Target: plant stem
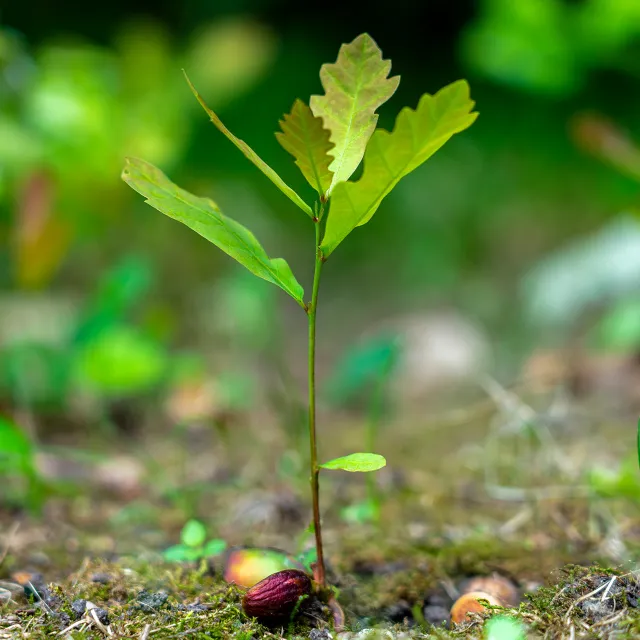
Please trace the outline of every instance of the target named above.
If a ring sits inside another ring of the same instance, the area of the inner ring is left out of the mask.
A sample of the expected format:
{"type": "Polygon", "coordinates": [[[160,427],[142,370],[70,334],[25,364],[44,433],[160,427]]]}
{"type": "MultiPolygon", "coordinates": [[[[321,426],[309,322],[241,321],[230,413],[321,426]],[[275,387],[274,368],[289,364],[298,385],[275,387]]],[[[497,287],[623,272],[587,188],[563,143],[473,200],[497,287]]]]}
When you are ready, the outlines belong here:
{"type": "Polygon", "coordinates": [[[309,338],[308,369],[309,396],[308,400],[309,406],[309,424],[311,487],[313,507],[313,518],[317,555],[316,578],[322,590],[326,585],[319,503],[319,469],[317,455],[316,428],[315,363],[316,313],[321,270],[323,261],[320,249],[320,215],[318,220],[315,220],[316,251],[314,277],[311,302],[308,306],[309,338]]]}

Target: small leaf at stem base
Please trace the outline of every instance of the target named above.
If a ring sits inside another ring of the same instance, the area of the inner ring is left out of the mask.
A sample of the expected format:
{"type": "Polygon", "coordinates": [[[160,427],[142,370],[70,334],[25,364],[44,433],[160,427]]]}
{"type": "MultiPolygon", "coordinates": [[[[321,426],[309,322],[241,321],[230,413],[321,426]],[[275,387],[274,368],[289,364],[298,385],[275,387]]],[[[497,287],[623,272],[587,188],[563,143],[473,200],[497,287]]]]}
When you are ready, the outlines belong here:
{"type": "Polygon", "coordinates": [[[355,453],[335,459],[319,465],[322,469],[341,470],[352,472],[368,472],[378,470],[386,465],[386,459],[382,456],[378,454],[368,453],[355,453]]]}

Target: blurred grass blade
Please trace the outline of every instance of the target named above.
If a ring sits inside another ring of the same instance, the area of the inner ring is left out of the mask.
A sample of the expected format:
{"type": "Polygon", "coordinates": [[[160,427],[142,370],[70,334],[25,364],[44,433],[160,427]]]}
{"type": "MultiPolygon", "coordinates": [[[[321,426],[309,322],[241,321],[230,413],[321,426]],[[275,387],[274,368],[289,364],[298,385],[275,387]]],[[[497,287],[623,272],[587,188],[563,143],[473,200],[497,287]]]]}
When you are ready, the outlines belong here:
{"type": "Polygon", "coordinates": [[[352,472],[368,472],[378,470],[386,465],[386,459],[382,456],[378,454],[368,453],[355,453],[335,459],[319,465],[322,468],[332,470],[342,470],[352,472]]]}
{"type": "Polygon", "coordinates": [[[363,174],[359,181],[338,184],[334,191],[324,237],[321,246],[324,256],[328,256],[355,227],[366,223],[373,215],[383,199],[402,178],[422,164],[455,134],[469,127],[477,117],[477,112],[471,112],[475,103],[469,98],[469,87],[466,81],[460,80],[445,87],[434,95],[426,94],[422,96],[416,110],[404,108],[398,116],[392,133],[379,129],[374,133],[366,149],[363,174]]]}
{"type": "Polygon", "coordinates": [[[267,177],[268,177],[275,186],[308,215],[313,219],[313,213],[311,209],[293,189],[287,185],[277,173],[267,164],[242,140],[238,138],[229,131],[218,117],[206,104],[191,82],[186,73],[185,77],[193,93],[203,108],[209,116],[213,124],[267,177]]]}
{"type": "Polygon", "coordinates": [[[637,446],[638,458],[639,468],[640,466],[640,418],[638,422],[637,437],[637,446]]]}
{"type": "Polygon", "coordinates": [[[195,196],[174,184],[157,168],[143,160],[128,158],[122,176],[124,181],[135,190],[146,198],[147,203],[169,217],[181,222],[214,244],[257,276],[280,287],[290,295],[305,309],[303,289],[294,276],[287,262],[280,258],[270,259],[253,234],[239,223],[223,215],[212,200],[195,196]]]}
{"type": "Polygon", "coordinates": [[[290,113],[285,115],[280,124],[282,131],[275,134],[278,141],[284,149],[294,156],[297,165],[308,182],[320,195],[324,194],[331,184],[333,174],[329,168],[332,158],[329,153],[333,145],[329,140],[330,132],[324,128],[322,118],[315,117],[309,107],[300,100],[296,100],[290,113]]]}
{"type": "Polygon", "coordinates": [[[392,62],[383,59],[381,50],[372,38],[365,32],[350,43],[341,46],[336,63],[322,65],[320,76],[325,95],[315,95],[311,97],[310,104],[313,114],[323,119],[325,128],[329,129],[334,147],[330,152],[334,159],[329,168],[335,173],[327,192],[328,196],[337,184],[348,180],[360,163],[365,152],[366,145],[374,131],[378,117],[375,113],[376,109],[390,98],[396,90],[400,80],[399,76],[388,78],[392,62]]]}

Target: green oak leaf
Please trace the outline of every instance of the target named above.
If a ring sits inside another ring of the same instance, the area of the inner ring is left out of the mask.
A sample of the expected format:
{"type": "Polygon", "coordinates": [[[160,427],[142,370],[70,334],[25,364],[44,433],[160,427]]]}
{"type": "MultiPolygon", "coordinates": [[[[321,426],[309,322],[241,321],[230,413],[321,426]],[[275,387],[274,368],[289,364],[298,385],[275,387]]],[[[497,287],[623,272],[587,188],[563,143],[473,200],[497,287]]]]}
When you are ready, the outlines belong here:
{"type": "Polygon", "coordinates": [[[143,160],[128,157],[122,176],[124,181],[135,190],[146,198],[147,203],[169,217],[181,222],[211,242],[240,263],[255,275],[280,287],[295,299],[305,309],[303,288],[296,280],[289,266],[284,259],[278,258],[270,259],[263,248],[251,232],[239,223],[223,215],[216,204],[211,199],[198,197],[182,189],[173,183],[157,168],[143,160]]]}
{"type": "Polygon", "coordinates": [[[323,119],[324,125],[331,133],[330,139],[334,146],[330,153],[334,159],[329,168],[335,174],[326,192],[327,198],[338,183],[348,180],[362,160],[368,142],[375,129],[378,117],[375,110],[392,96],[400,81],[399,76],[388,78],[392,63],[382,58],[381,50],[372,38],[365,32],[350,43],[341,46],[336,63],[322,65],[320,76],[325,95],[313,95],[310,100],[311,109],[314,115],[323,119]]]}
{"type": "Polygon", "coordinates": [[[328,257],[346,236],[356,227],[369,221],[384,198],[402,178],[422,164],[455,134],[469,127],[477,117],[477,113],[472,111],[475,103],[469,98],[469,87],[467,81],[461,80],[444,87],[434,95],[426,94],[421,97],[416,111],[406,107],[399,113],[392,133],[379,129],[374,133],[366,149],[362,177],[356,182],[347,182],[337,185],[333,193],[328,219],[321,247],[324,257],[328,257]]]}
{"type": "Polygon", "coordinates": [[[294,156],[296,163],[307,181],[320,195],[324,194],[331,184],[333,175],[328,166],[334,159],[328,154],[333,146],[329,139],[331,133],[324,128],[322,118],[315,117],[309,107],[300,100],[296,100],[290,113],[285,115],[280,122],[281,131],[275,134],[278,141],[284,149],[294,156]]]}
{"type": "Polygon", "coordinates": [[[368,472],[378,470],[386,465],[386,459],[382,456],[378,454],[368,453],[355,453],[335,459],[319,465],[321,468],[333,470],[342,470],[352,472],[368,472]]]}
{"type": "Polygon", "coordinates": [[[313,213],[310,207],[292,188],[288,186],[278,174],[266,163],[242,140],[233,135],[225,126],[217,115],[206,104],[191,82],[186,73],[185,77],[194,95],[219,131],[225,135],[245,156],[248,159],[285,195],[308,215],[313,219],[313,213]]]}

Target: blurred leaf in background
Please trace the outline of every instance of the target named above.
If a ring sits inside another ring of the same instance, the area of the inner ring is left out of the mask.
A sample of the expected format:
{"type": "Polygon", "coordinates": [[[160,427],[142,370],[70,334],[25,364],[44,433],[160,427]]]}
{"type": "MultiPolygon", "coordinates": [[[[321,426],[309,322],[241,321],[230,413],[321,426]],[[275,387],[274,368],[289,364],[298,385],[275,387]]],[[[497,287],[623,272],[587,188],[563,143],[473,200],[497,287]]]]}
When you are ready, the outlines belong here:
{"type": "Polygon", "coordinates": [[[461,40],[462,56],[469,67],[495,81],[526,91],[556,96],[567,96],[582,87],[589,71],[607,66],[637,74],[640,69],[635,42],[640,34],[640,4],[634,0],[588,0],[572,3],[561,0],[530,0],[519,2],[508,0],[481,0],[479,17],[467,29],[461,40]]]}
{"type": "Polygon", "coordinates": [[[573,117],[571,124],[571,132],[575,141],[582,149],[608,163],[622,173],[640,181],[640,148],[631,138],[629,134],[613,121],[597,113],[580,113],[573,117]]]}
{"type": "Polygon", "coordinates": [[[14,244],[12,276],[21,287],[39,288],[48,284],[76,244],[104,231],[106,220],[121,219],[128,207],[118,178],[122,158],[127,155],[142,156],[170,168],[183,161],[197,108],[185,89],[180,67],[198,66],[198,78],[216,108],[243,93],[262,77],[274,59],[277,41],[270,31],[247,18],[240,17],[204,25],[183,50],[178,50],[165,26],[148,19],[125,22],[116,35],[113,48],[96,46],[81,39],[58,38],[31,52],[18,35],[5,28],[0,29],[0,146],[0,222],[9,210],[14,244]]]}
{"type": "Polygon", "coordinates": [[[113,398],[127,397],[145,393],[157,386],[167,373],[168,357],[165,349],[140,330],[132,326],[122,325],[115,325],[101,331],[90,340],[81,346],[74,360],[74,374],[79,386],[96,394],[100,397],[113,398]]]}
{"type": "Polygon", "coordinates": [[[397,333],[386,334],[373,336],[369,339],[356,344],[346,352],[335,368],[333,374],[328,380],[326,393],[329,400],[336,405],[342,405],[351,401],[356,397],[363,393],[373,394],[375,386],[379,385],[381,381],[391,374],[400,354],[401,346],[401,338],[397,333]]]}
{"type": "Polygon", "coordinates": [[[636,450],[622,461],[617,469],[613,469],[602,467],[596,467],[591,470],[588,475],[589,485],[594,493],[602,497],[613,498],[626,498],[636,502],[640,497],[640,477],[638,473],[638,456],[636,450]]]}
{"type": "Polygon", "coordinates": [[[20,427],[6,418],[0,416],[0,485],[2,489],[0,496],[0,503],[6,500],[8,505],[15,500],[15,504],[25,504],[30,508],[35,510],[39,509],[45,496],[45,489],[39,477],[35,462],[35,448],[30,440],[20,427]]]}
{"type": "Polygon", "coordinates": [[[592,342],[601,349],[611,352],[615,352],[623,354],[634,353],[640,353],[640,299],[636,296],[626,297],[615,303],[608,309],[592,331],[592,342]]]}

